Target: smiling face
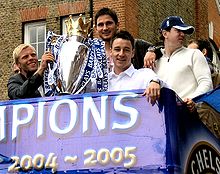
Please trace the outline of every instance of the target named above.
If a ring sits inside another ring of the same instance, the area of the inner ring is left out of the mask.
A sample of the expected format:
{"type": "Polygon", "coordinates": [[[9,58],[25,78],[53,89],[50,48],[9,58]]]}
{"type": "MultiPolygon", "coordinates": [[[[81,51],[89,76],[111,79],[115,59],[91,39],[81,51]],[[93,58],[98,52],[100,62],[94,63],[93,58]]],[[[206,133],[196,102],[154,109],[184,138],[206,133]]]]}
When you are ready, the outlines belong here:
{"type": "Polygon", "coordinates": [[[110,41],[111,39],[118,29],[118,24],[115,23],[115,22],[110,15],[102,15],[97,18],[96,31],[97,31],[100,38],[104,41],[110,41]]]}
{"type": "Polygon", "coordinates": [[[35,49],[32,47],[29,46],[25,48],[21,50],[21,51],[18,55],[18,59],[17,66],[19,67],[20,71],[23,75],[27,77],[27,74],[32,74],[37,70],[38,66],[38,61],[35,49]]]}
{"type": "Polygon", "coordinates": [[[133,50],[131,42],[130,40],[126,40],[121,38],[117,38],[112,42],[112,46],[110,54],[113,60],[114,64],[114,70],[115,74],[119,74],[129,68],[131,64],[131,60],[134,55],[134,48],[133,50]]]}

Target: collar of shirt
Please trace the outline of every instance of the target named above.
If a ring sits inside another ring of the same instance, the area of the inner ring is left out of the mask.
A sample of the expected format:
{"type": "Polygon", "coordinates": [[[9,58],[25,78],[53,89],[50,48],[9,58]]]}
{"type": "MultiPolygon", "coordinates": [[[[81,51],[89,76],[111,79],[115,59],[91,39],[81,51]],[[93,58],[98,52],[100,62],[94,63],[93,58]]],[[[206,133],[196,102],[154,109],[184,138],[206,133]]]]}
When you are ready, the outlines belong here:
{"type": "MultiPolygon", "coordinates": [[[[182,47],[181,47],[177,49],[172,53],[170,57],[174,55],[178,52],[185,48],[183,45],[182,47]]],[[[163,49],[165,48],[161,49],[161,51],[163,55],[163,57],[167,57],[165,49],[163,49]]]]}
{"type": "Polygon", "coordinates": [[[131,77],[135,70],[134,66],[133,65],[132,63],[131,66],[126,70],[122,72],[118,75],[114,73],[114,67],[112,70],[109,74],[109,79],[115,78],[115,77],[127,75],[127,76],[131,77]]]}

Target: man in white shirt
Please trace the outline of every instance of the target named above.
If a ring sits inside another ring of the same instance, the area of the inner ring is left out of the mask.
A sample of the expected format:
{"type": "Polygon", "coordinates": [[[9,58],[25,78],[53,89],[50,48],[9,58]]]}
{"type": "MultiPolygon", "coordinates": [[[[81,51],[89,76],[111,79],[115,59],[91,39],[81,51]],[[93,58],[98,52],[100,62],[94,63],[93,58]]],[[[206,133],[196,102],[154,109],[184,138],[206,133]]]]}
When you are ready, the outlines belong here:
{"type": "Polygon", "coordinates": [[[114,65],[112,70],[109,74],[109,84],[108,91],[134,90],[135,89],[145,89],[144,94],[142,95],[147,96],[148,100],[151,104],[154,104],[159,97],[160,95],[160,90],[162,82],[158,78],[156,74],[150,69],[146,68],[139,69],[139,70],[135,69],[131,62],[131,60],[134,55],[134,39],[130,33],[126,31],[118,31],[113,37],[110,45],[111,47],[110,52],[110,56],[112,57],[114,65]]]}
{"type": "Polygon", "coordinates": [[[189,110],[193,111],[195,108],[195,104],[192,100],[192,98],[207,92],[213,88],[212,83],[210,70],[206,60],[202,52],[196,49],[189,49],[184,47],[183,44],[185,38],[185,34],[192,34],[194,31],[194,27],[186,25],[183,21],[181,17],[177,16],[170,16],[163,21],[161,25],[161,38],[164,42],[164,49],[162,49],[163,56],[155,62],[156,66],[154,69],[157,75],[177,93],[188,106],[189,110]]]}

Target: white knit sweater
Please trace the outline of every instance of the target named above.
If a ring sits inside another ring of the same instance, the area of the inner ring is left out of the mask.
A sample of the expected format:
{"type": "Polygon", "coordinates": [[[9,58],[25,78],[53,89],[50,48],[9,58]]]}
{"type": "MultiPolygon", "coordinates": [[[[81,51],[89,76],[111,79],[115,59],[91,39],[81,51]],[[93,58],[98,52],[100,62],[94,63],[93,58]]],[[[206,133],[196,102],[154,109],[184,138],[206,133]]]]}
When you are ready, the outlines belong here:
{"type": "Polygon", "coordinates": [[[170,88],[174,90],[182,99],[189,98],[193,98],[201,94],[205,93],[213,88],[210,70],[207,62],[201,51],[197,49],[190,49],[182,47],[171,53],[173,54],[169,57],[165,55],[164,51],[162,49],[163,55],[160,59],[156,61],[156,67],[155,71],[159,77],[161,79],[168,84],[170,88]]]}

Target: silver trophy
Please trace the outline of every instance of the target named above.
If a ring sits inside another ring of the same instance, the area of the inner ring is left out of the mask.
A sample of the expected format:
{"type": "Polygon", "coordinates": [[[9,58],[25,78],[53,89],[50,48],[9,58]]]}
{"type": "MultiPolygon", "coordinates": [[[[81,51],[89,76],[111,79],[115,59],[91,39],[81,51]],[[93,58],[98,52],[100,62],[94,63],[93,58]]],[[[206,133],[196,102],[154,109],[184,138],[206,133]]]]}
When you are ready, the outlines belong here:
{"type": "Polygon", "coordinates": [[[69,17],[65,22],[67,29],[67,36],[66,40],[62,45],[59,55],[59,65],[60,81],[61,85],[59,86],[61,93],[76,94],[81,92],[86,85],[87,84],[85,84],[80,87],[80,82],[82,81],[82,77],[87,60],[88,46],[87,44],[86,46],[89,30],[90,32],[90,25],[91,19],[86,23],[84,23],[81,14],[79,17],[76,21],[73,20],[71,14],[69,17]]]}
{"type": "Polygon", "coordinates": [[[48,32],[47,43],[47,50],[51,51],[55,58],[55,62],[49,63],[48,67],[48,71],[46,71],[45,76],[45,82],[44,86],[45,90],[45,95],[50,96],[64,94],[76,94],[81,92],[87,84],[81,84],[84,70],[86,66],[88,50],[88,36],[90,29],[91,18],[87,23],[83,22],[81,14],[76,21],[73,20],[71,14],[65,22],[67,30],[67,35],[63,36],[53,34],[52,32],[48,32]]]}
{"type": "Polygon", "coordinates": [[[66,93],[73,94],[78,93],[82,90],[78,89],[78,86],[80,82],[82,75],[81,77],[79,72],[84,71],[85,63],[87,57],[88,47],[84,44],[85,38],[81,36],[73,35],[68,38],[68,41],[63,43],[62,48],[59,55],[59,69],[60,71],[61,89],[60,89],[62,93],[66,93]]]}
{"type": "Polygon", "coordinates": [[[60,76],[61,84],[60,89],[62,93],[76,94],[81,92],[85,86],[86,84],[79,88],[79,84],[81,81],[82,75],[81,75],[85,68],[87,59],[88,47],[86,44],[88,35],[90,28],[90,20],[86,23],[83,22],[81,14],[79,17],[76,21],[73,20],[71,15],[70,15],[68,20],[65,21],[66,26],[67,30],[67,37],[66,42],[64,42],[61,48],[59,55],[59,64],[60,76]]]}
{"type": "Polygon", "coordinates": [[[67,35],[57,35],[49,31],[47,36],[46,49],[52,52],[55,58],[55,61],[49,64],[47,69],[44,75],[44,88],[45,96],[50,96],[66,94],[74,94],[83,93],[87,85],[92,79],[96,81],[97,87],[97,92],[107,91],[108,87],[108,81],[107,60],[105,52],[105,48],[103,40],[98,39],[93,39],[89,38],[89,34],[91,30],[90,26],[91,18],[88,22],[84,23],[81,16],[75,21],[73,20],[71,14],[68,20],[65,21],[67,29],[67,35]]]}

